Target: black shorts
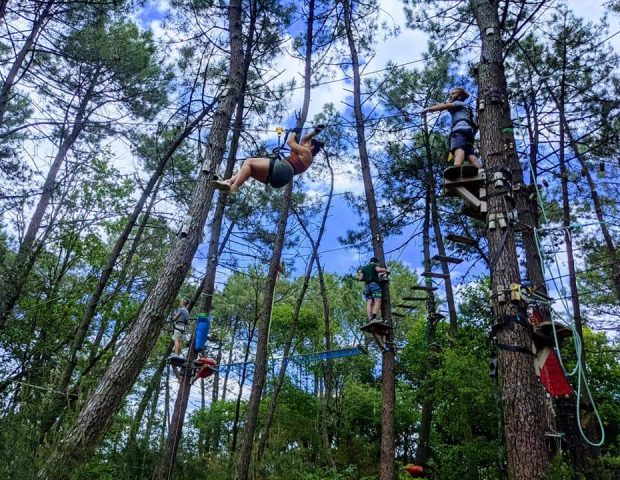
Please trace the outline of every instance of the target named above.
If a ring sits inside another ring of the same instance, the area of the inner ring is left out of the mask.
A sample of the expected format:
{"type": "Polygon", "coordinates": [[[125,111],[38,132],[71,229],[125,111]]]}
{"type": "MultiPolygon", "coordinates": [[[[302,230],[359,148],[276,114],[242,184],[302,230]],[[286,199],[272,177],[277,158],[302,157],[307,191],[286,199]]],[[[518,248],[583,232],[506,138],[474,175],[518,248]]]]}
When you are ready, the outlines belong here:
{"type": "Polygon", "coordinates": [[[294,173],[292,165],[289,162],[278,159],[274,159],[270,159],[269,172],[267,179],[268,184],[275,188],[280,188],[286,185],[293,179],[294,173]]]}
{"type": "Polygon", "coordinates": [[[464,150],[466,156],[471,155],[475,155],[474,146],[473,147],[474,139],[472,133],[468,132],[459,131],[455,131],[450,134],[450,150],[453,154],[458,148],[464,150]]]}

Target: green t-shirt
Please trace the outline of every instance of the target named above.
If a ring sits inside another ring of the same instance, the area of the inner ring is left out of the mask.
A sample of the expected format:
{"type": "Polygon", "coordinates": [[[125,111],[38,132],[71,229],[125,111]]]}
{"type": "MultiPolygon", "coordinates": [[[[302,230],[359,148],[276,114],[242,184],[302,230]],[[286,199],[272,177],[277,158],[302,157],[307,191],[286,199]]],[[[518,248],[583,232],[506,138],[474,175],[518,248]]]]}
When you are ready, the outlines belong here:
{"type": "Polygon", "coordinates": [[[378,272],[377,274],[376,267],[379,265],[375,263],[371,263],[361,268],[361,271],[363,275],[363,281],[367,284],[374,282],[379,284],[378,272]]]}

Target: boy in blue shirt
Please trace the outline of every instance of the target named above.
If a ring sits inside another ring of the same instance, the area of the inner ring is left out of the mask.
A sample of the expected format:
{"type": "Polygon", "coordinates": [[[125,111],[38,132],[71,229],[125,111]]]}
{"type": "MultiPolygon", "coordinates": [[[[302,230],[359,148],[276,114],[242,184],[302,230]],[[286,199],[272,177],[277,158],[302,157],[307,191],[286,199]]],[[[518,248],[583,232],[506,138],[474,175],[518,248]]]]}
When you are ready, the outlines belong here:
{"type": "Polygon", "coordinates": [[[440,112],[446,110],[450,113],[451,119],[450,149],[454,156],[454,166],[458,167],[462,165],[465,160],[477,168],[482,168],[475,155],[473,145],[476,126],[470,108],[463,102],[469,97],[469,93],[461,87],[456,87],[451,90],[449,102],[438,104],[425,109],[420,113],[425,114],[429,112],[440,112]]]}

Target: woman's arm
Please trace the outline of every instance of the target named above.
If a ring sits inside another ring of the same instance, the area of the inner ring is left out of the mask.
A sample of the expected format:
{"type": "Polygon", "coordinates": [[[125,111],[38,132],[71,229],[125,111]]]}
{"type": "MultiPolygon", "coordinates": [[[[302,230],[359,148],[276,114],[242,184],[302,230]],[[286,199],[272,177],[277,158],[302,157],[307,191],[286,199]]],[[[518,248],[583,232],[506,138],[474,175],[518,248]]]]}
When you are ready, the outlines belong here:
{"type": "Polygon", "coordinates": [[[298,154],[302,154],[310,152],[311,153],[310,149],[307,147],[303,147],[298,143],[296,138],[297,134],[295,132],[291,132],[287,140],[287,144],[291,149],[294,152],[298,154]]]}

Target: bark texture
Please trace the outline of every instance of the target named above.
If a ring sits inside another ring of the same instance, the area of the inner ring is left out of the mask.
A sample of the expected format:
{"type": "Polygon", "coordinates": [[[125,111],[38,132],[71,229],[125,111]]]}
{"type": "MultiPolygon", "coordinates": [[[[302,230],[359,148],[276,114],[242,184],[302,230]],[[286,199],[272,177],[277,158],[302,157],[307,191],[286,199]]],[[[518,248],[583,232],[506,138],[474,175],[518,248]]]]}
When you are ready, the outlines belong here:
{"type": "MultiPolygon", "coordinates": [[[[545,478],[548,466],[544,433],[544,403],[542,390],[536,379],[532,355],[499,348],[498,353],[502,385],[502,401],[505,418],[505,431],[510,479],[541,480],[545,478]]],[[[518,179],[522,178],[521,168],[516,155],[512,133],[502,133],[509,110],[506,92],[506,81],[503,63],[503,48],[497,3],[471,0],[470,5],[480,32],[481,42],[481,62],[479,68],[479,98],[485,107],[479,111],[481,146],[481,153],[485,160],[487,178],[507,167],[511,170],[512,177],[518,179]]],[[[487,229],[493,296],[493,314],[498,322],[502,315],[524,314],[511,302],[499,302],[497,296],[513,283],[520,283],[514,228],[510,225],[505,229],[487,229]]],[[[531,335],[527,328],[517,323],[510,323],[498,330],[496,336],[497,344],[531,349],[531,335]]],[[[493,182],[487,182],[489,215],[507,213],[504,195],[496,195],[498,189],[493,182]]]]}
{"type": "MultiPolygon", "coordinates": [[[[365,119],[362,111],[361,84],[359,57],[354,32],[353,13],[350,0],[343,0],[343,13],[345,30],[350,53],[353,78],[353,90],[355,125],[368,214],[374,254],[381,264],[385,265],[382,229],[380,224],[367,148],[364,123],[365,119]]],[[[394,476],[394,456],[395,452],[394,429],[395,385],[395,357],[393,349],[382,352],[382,398],[380,476],[380,480],[392,480],[394,476]]],[[[382,287],[383,298],[382,305],[382,317],[384,322],[393,325],[389,290],[388,284],[384,283],[382,287]]],[[[393,345],[393,329],[390,329],[387,340],[389,345],[393,345]]]]}

